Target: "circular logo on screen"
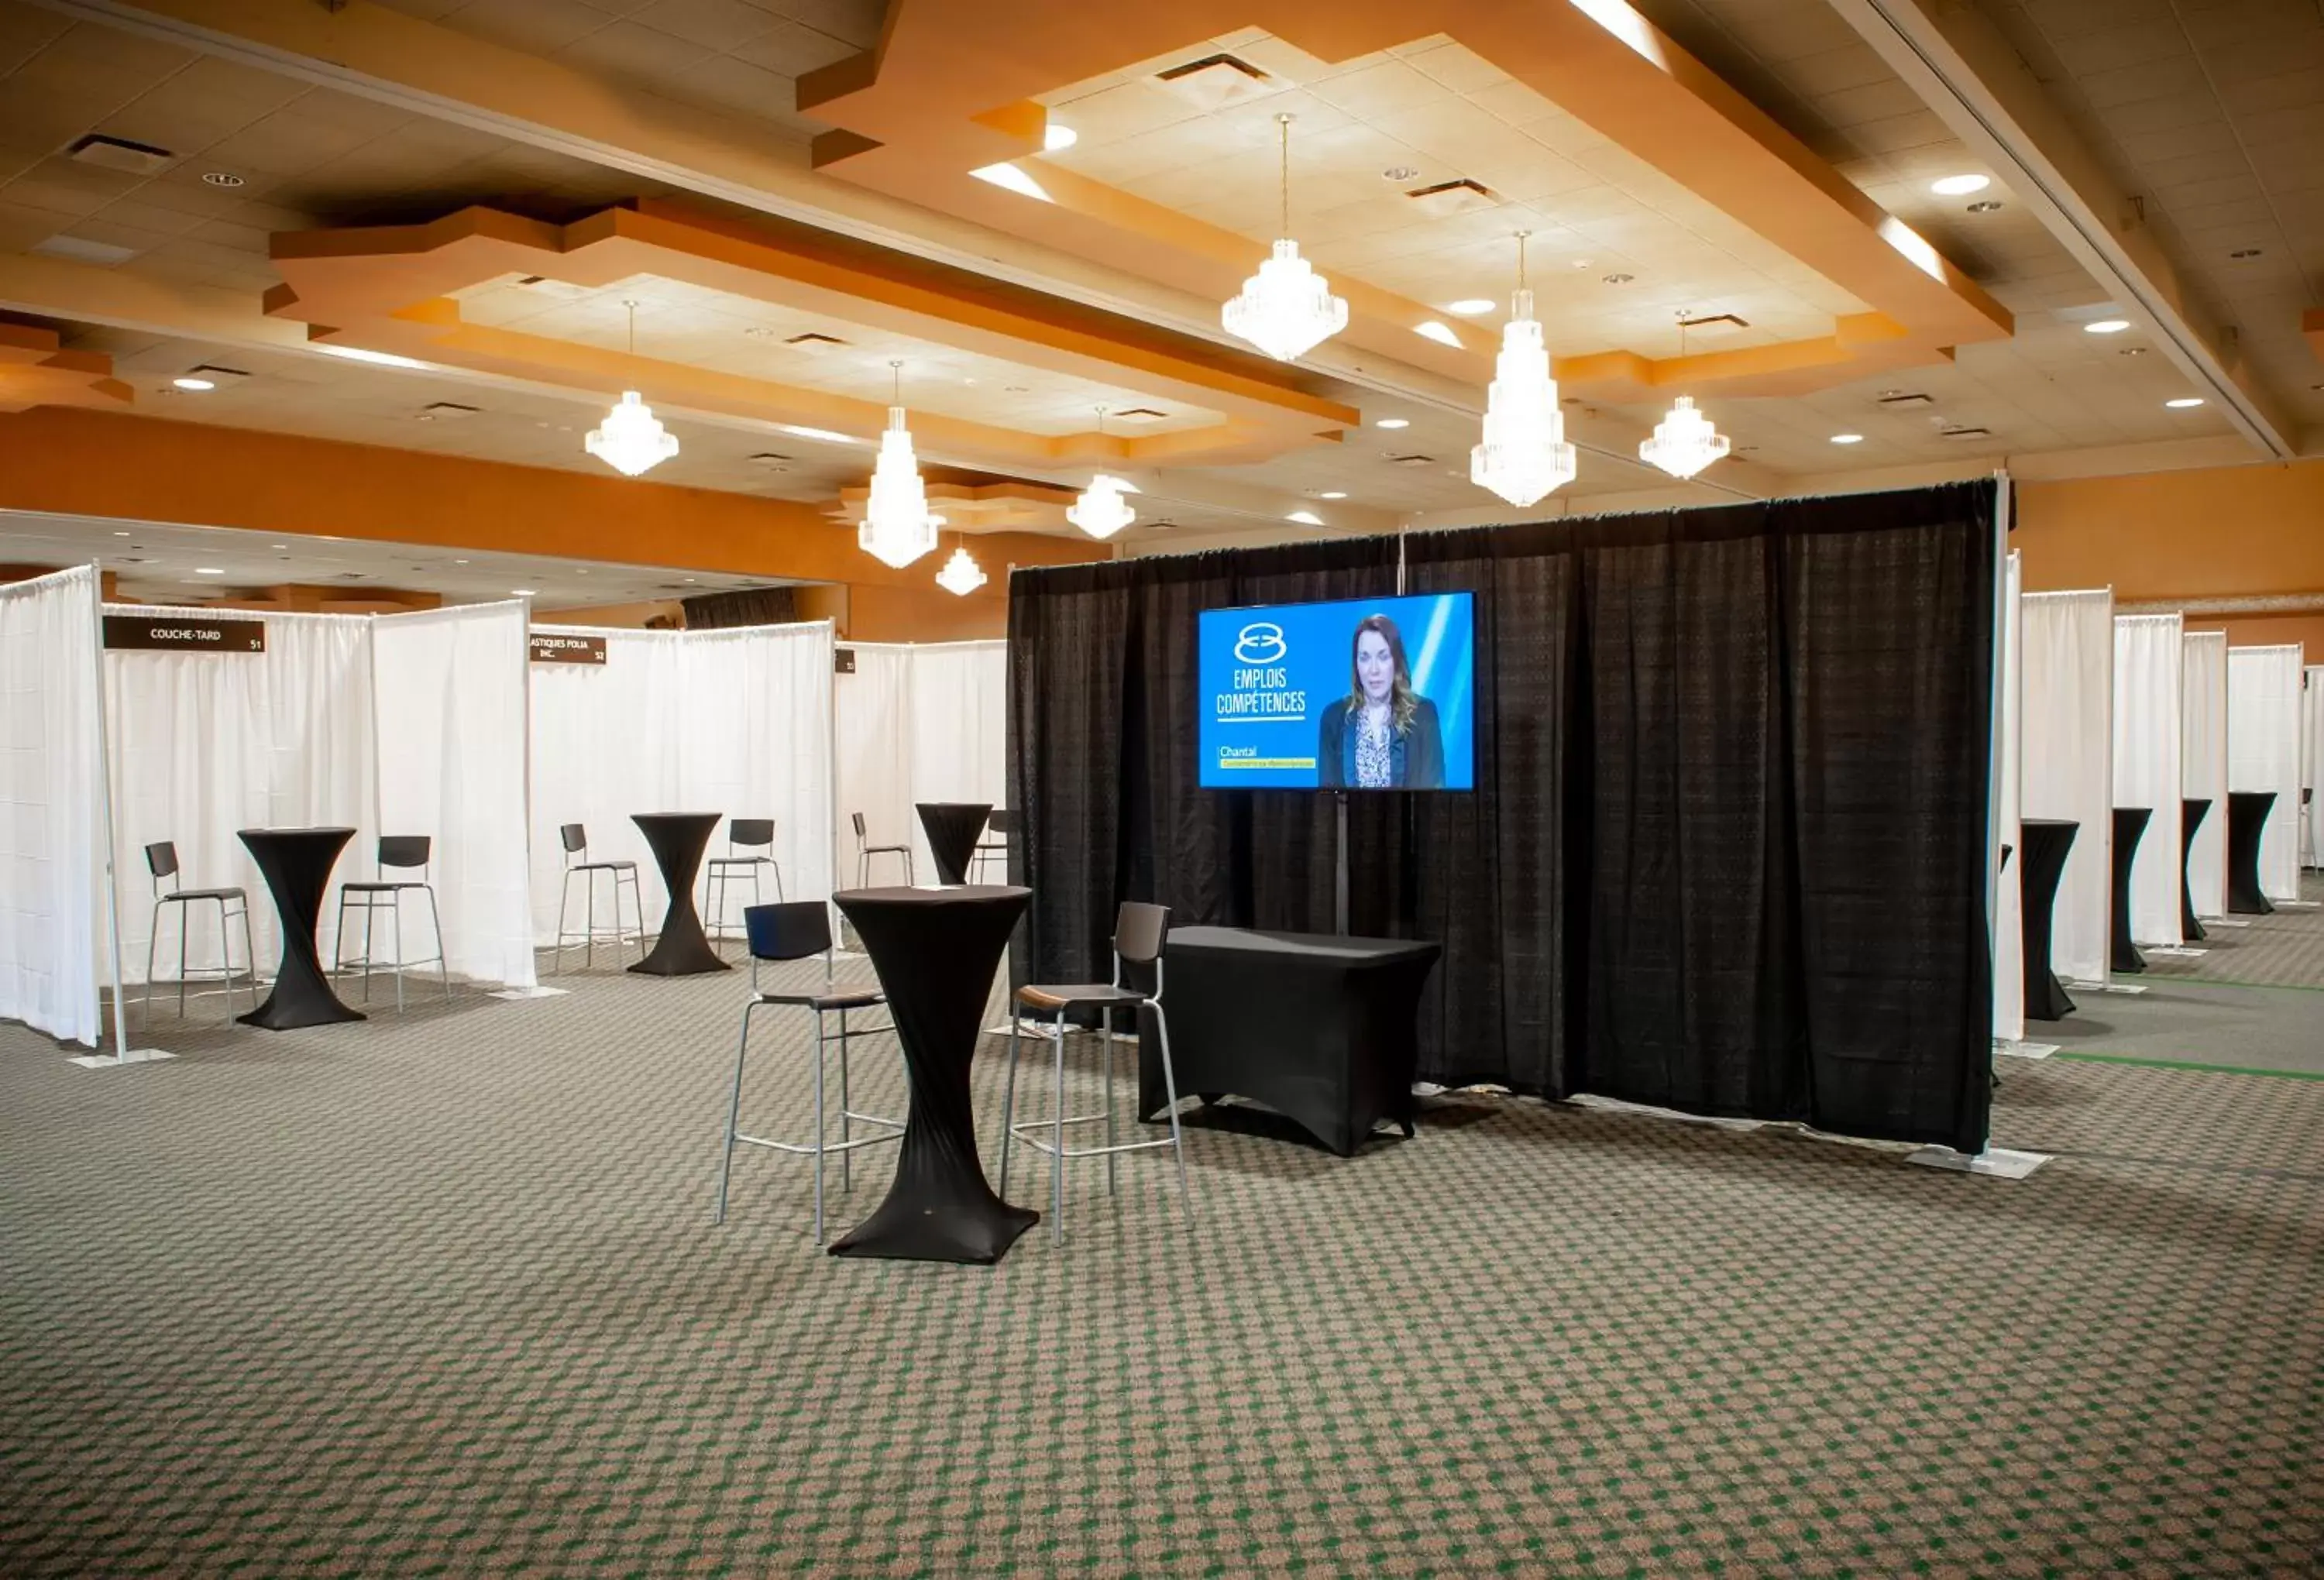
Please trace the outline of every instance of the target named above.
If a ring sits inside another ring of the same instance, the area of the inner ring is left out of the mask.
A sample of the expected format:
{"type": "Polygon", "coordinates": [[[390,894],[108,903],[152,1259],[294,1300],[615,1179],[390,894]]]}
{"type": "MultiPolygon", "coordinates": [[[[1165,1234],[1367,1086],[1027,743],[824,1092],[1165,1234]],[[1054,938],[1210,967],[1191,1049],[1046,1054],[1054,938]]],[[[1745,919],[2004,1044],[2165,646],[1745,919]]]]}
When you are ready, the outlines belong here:
{"type": "Polygon", "coordinates": [[[1281,626],[1271,622],[1255,622],[1241,628],[1233,648],[1236,657],[1243,663],[1256,665],[1271,664],[1282,658],[1287,650],[1281,626]]]}

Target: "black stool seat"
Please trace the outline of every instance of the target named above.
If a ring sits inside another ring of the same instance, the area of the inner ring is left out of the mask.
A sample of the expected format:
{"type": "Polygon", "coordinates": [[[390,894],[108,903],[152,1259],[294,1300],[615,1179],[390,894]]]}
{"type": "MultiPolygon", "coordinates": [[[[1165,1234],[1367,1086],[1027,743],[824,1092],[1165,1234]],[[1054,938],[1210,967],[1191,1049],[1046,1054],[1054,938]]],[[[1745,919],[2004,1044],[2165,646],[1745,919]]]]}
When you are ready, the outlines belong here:
{"type": "Polygon", "coordinates": [[[1059,985],[1028,985],[1018,989],[1017,996],[1020,1003],[1028,1006],[1052,1010],[1092,1004],[1143,1004],[1148,996],[1141,991],[1100,983],[1059,985]]]}
{"type": "Polygon", "coordinates": [[[757,996],[757,1002],[766,1005],[810,1007],[819,1013],[872,1006],[883,1002],[882,994],[875,988],[821,993],[761,991],[757,996]]]}
{"type": "Polygon", "coordinates": [[[340,886],[343,892],[386,892],[423,889],[429,886],[425,880],[363,880],[344,882],[340,886]]]}
{"type": "Polygon", "coordinates": [[[564,870],[570,871],[609,870],[635,870],[637,864],[631,859],[606,859],[595,861],[586,861],[570,865],[564,870]]]}
{"type": "Polygon", "coordinates": [[[245,899],[245,891],[238,886],[170,891],[160,897],[164,901],[218,901],[227,899],[245,899]]]}

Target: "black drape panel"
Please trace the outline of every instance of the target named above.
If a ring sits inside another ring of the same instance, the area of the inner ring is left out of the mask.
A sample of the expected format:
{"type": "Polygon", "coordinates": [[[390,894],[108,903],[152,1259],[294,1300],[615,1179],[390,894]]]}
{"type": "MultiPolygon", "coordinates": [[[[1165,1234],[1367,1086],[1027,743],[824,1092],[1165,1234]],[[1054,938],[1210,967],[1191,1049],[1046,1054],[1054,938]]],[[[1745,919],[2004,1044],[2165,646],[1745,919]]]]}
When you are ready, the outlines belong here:
{"type": "Polygon", "coordinates": [[[1421,1074],[1439,1081],[1492,1080],[1554,1097],[1587,1090],[1710,1114],[1810,1120],[1833,1131],[1981,1148],[1989,1098],[1989,969],[1984,910],[1995,487],[1978,482],[1915,491],[1352,540],[1016,574],[1010,585],[1012,799],[1026,817],[1016,876],[1037,891],[1019,969],[1056,980],[1102,975],[1114,905],[1128,897],[1170,904],[1176,922],[1324,932],[1332,925],[1337,807],[1330,795],[1197,788],[1196,615],[1201,609],[1393,593],[1464,590],[1477,592],[1477,790],[1469,794],[1349,797],[1352,932],[1437,940],[1445,951],[1423,1009],[1421,1074]]]}

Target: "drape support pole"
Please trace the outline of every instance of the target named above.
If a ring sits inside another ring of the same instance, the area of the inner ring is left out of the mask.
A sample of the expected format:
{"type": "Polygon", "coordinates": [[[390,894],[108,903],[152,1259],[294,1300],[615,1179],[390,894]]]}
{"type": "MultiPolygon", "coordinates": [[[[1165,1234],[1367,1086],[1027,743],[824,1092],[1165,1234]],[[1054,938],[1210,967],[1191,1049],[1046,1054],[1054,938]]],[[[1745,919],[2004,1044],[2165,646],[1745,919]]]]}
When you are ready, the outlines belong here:
{"type": "Polygon", "coordinates": [[[1989,957],[1998,961],[1999,855],[2003,772],[2005,766],[2005,700],[2009,537],[2013,517],[2012,479],[2005,467],[1995,470],[1996,491],[1995,528],[1995,582],[1993,596],[1993,641],[1989,701],[1990,707],[1987,819],[1987,863],[1985,904],[1989,957]]]}
{"type": "Polygon", "coordinates": [[[1345,791],[1335,792],[1334,929],[1337,935],[1347,936],[1350,932],[1350,889],[1349,800],[1345,791]]]}
{"type": "Polygon", "coordinates": [[[88,1060],[84,1063],[118,1065],[173,1057],[158,1050],[131,1050],[126,1033],[125,995],[122,974],[123,953],[116,876],[115,809],[111,785],[110,730],[106,717],[106,695],[103,636],[104,603],[101,567],[91,561],[91,597],[98,635],[90,656],[96,676],[95,703],[97,725],[100,813],[105,826],[102,870],[107,922],[115,1053],[110,1061],[88,1060]]]}

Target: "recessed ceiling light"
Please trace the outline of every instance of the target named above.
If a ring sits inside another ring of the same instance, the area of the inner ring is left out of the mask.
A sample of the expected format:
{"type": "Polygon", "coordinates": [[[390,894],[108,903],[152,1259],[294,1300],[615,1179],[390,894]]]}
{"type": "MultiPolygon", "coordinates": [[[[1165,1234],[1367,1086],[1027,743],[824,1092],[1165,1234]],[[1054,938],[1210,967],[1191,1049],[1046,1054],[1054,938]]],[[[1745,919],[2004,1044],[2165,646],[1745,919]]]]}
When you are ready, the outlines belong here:
{"type": "Polygon", "coordinates": [[[1844,433],[1831,436],[1831,442],[1836,445],[1853,445],[1862,442],[1864,436],[1854,433],[1844,433]]]}
{"type": "Polygon", "coordinates": [[[1286,519],[1296,523],[1319,526],[1324,524],[1320,517],[1311,511],[1301,510],[1287,513],[1286,519]]]}
{"type": "Polygon", "coordinates": [[[1400,418],[1384,418],[1377,420],[1375,426],[1383,429],[1401,429],[1409,427],[1408,419],[1400,418]]]}
{"type": "Polygon", "coordinates": [[[2205,400],[2198,397],[2181,397],[2169,400],[2164,403],[2167,408],[2176,409],[2183,409],[2200,408],[2205,404],[2205,400]]]}
{"type": "Polygon", "coordinates": [[[392,367],[424,370],[429,368],[430,364],[410,357],[354,346],[310,343],[309,349],[344,359],[392,367]]]}
{"type": "Polygon", "coordinates": [[[187,376],[176,378],[172,381],[173,387],[180,390],[190,391],[208,391],[217,389],[215,381],[208,379],[187,376]]]}
{"type": "Polygon", "coordinates": [[[278,551],[287,549],[289,545],[281,543],[276,543],[270,546],[272,549],[278,551]]]}
{"type": "Polygon", "coordinates": [[[1046,125],[1044,135],[1044,148],[1046,152],[1056,152],[1072,147],[1078,142],[1078,133],[1069,126],[1052,121],[1046,125]]]}
{"type": "Polygon", "coordinates": [[[2085,332],[2096,335],[2111,335],[2122,332],[2131,327],[2130,320],[2116,318],[2107,318],[2093,321],[2084,326],[2085,332]]]}
{"type": "Polygon", "coordinates": [[[222,568],[211,567],[196,567],[196,574],[199,575],[213,576],[219,576],[226,574],[222,568]]]}
{"type": "Polygon", "coordinates": [[[1983,190],[1991,184],[1990,177],[1981,174],[1961,174],[1941,178],[1931,183],[1930,190],[1937,195],[1947,196],[1963,196],[1983,190]]]}
{"type": "Polygon", "coordinates": [[[1415,326],[1415,332],[1423,337],[1456,348],[1461,348],[1462,343],[1456,332],[1441,321],[1430,319],[1415,326]]]}
{"type": "Polygon", "coordinates": [[[787,424],[776,424],[779,429],[798,436],[832,443],[853,444],[859,442],[852,436],[821,428],[787,424]]]}
{"type": "Polygon", "coordinates": [[[1318,497],[1327,501],[1343,500],[1348,496],[1344,491],[1323,491],[1318,497]]]}
{"type": "Polygon", "coordinates": [[[537,594],[538,590],[527,588],[513,588],[509,591],[512,596],[532,596],[537,594]]]}
{"type": "Polygon", "coordinates": [[[1476,316],[1490,311],[1496,305],[1494,300],[1488,299],[1464,299],[1446,304],[1446,310],[1458,316],[1476,316]]]}
{"type": "Polygon", "coordinates": [[[113,535],[118,537],[126,537],[132,535],[129,531],[124,530],[116,530],[113,535]]]}
{"type": "Polygon", "coordinates": [[[466,565],[470,563],[467,559],[462,558],[456,558],[452,562],[456,565],[466,565]]]}
{"type": "Polygon", "coordinates": [[[207,184],[217,188],[231,189],[242,188],[246,184],[245,179],[238,175],[225,171],[210,171],[204,174],[201,179],[207,184]]]}

